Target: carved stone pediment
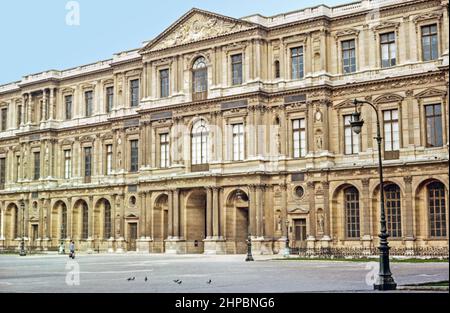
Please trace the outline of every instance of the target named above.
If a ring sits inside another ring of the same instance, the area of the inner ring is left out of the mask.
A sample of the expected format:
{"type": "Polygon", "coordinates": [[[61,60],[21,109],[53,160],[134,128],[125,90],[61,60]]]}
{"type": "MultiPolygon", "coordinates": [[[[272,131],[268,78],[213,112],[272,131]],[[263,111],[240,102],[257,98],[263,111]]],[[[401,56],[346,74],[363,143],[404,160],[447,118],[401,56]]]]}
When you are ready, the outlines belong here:
{"type": "Polygon", "coordinates": [[[63,140],[59,143],[63,146],[68,146],[73,144],[73,141],[68,139],[65,139],[63,140]]]}
{"type": "Polygon", "coordinates": [[[358,35],[360,31],[356,29],[351,28],[351,29],[340,30],[335,33],[334,36],[336,38],[347,36],[358,36],[358,35]]]}
{"type": "Polygon", "coordinates": [[[86,136],[82,136],[80,139],[81,142],[93,142],[94,140],[95,139],[91,136],[87,135],[86,136]]]}
{"type": "Polygon", "coordinates": [[[403,101],[404,98],[396,94],[387,94],[377,97],[374,101],[374,103],[378,104],[387,103],[398,103],[402,101],[403,101]]]}
{"type": "Polygon", "coordinates": [[[168,48],[187,44],[234,33],[250,29],[260,27],[257,25],[249,22],[228,17],[197,9],[192,9],[152,41],[147,44],[140,52],[143,53],[161,50],[168,48]]]}
{"type": "Polygon", "coordinates": [[[429,88],[431,89],[427,89],[417,94],[415,97],[419,99],[419,98],[438,97],[442,97],[446,96],[447,92],[445,90],[441,90],[433,88],[429,88]]]}
{"type": "Polygon", "coordinates": [[[376,25],[373,27],[372,28],[373,31],[377,31],[389,28],[392,28],[397,29],[399,27],[400,23],[398,22],[388,21],[386,21],[376,25]]]}
{"type": "Polygon", "coordinates": [[[442,16],[442,11],[432,11],[434,12],[429,12],[418,15],[413,18],[413,22],[416,23],[422,21],[436,19],[440,19],[442,16]]]}
{"type": "Polygon", "coordinates": [[[102,141],[103,140],[106,140],[113,139],[113,134],[109,132],[110,133],[107,133],[101,136],[102,141]]]}
{"type": "Polygon", "coordinates": [[[341,102],[334,106],[334,108],[341,109],[341,108],[345,108],[354,107],[354,103],[352,99],[348,99],[346,100],[341,102]]]}

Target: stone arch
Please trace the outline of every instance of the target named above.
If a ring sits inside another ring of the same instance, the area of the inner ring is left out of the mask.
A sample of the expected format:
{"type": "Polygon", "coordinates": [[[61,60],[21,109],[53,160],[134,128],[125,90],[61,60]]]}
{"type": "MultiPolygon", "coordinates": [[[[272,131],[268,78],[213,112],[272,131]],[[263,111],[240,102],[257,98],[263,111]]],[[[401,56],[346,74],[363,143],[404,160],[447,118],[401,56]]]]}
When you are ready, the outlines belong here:
{"type": "Polygon", "coordinates": [[[414,215],[415,233],[418,239],[422,239],[425,240],[430,238],[430,222],[428,194],[428,186],[433,183],[439,183],[443,185],[445,191],[444,195],[445,199],[445,210],[446,232],[446,236],[443,238],[437,238],[445,240],[448,239],[448,231],[449,201],[448,196],[449,190],[448,186],[442,179],[438,178],[429,178],[421,179],[415,187],[414,192],[414,215]]]}
{"type": "MultiPolygon", "coordinates": [[[[401,238],[405,230],[405,216],[406,218],[405,209],[406,203],[405,199],[406,195],[403,184],[397,179],[388,179],[383,182],[385,193],[385,214],[388,232],[390,233],[391,238],[401,238]],[[392,198],[390,200],[388,193],[393,196],[393,188],[398,188],[400,199],[400,209],[397,213],[395,202],[392,198]],[[398,225],[397,236],[394,232],[393,234],[390,225],[396,218],[399,214],[400,220],[397,220],[398,225]]],[[[380,218],[380,185],[378,182],[371,191],[371,204],[372,208],[371,212],[372,230],[372,234],[375,238],[381,231],[380,218]]]]}
{"type": "Polygon", "coordinates": [[[153,205],[153,238],[155,243],[154,247],[156,251],[160,252],[164,252],[165,250],[164,240],[168,239],[169,233],[169,198],[167,193],[160,193],[154,198],[153,205]]]}
{"type": "Polygon", "coordinates": [[[226,195],[225,208],[225,229],[226,247],[227,253],[236,253],[238,254],[246,252],[246,242],[249,232],[250,225],[249,204],[249,193],[241,188],[231,189],[226,195]]]}
{"type": "Polygon", "coordinates": [[[61,200],[57,200],[52,207],[51,214],[51,237],[53,241],[52,243],[56,246],[58,245],[58,240],[68,239],[69,235],[68,228],[68,213],[69,215],[67,203],[61,200]]]}
{"type": "Polygon", "coordinates": [[[192,190],[186,195],[185,202],[185,216],[186,224],[185,230],[187,245],[187,253],[204,253],[204,244],[203,240],[206,239],[207,234],[206,215],[206,203],[207,197],[206,190],[202,188],[203,189],[196,189],[192,190]]]}
{"type": "Polygon", "coordinates": [[[334,240],[340,241],[344,241],[347,239],[346,228],[346,221],[345,198],[345,191],[350,188],[354,188],[358,191],[359,199],[359,220],[360,226],[362,225],[361,220],[362,216],[361,212],[362,204],[361,197],[362,195],[361,190],[357,184],[345,182],[345,183],[339,185],[332,191],[331,204],[331,233],[334,240]]]}
{"type": "Polygon", "coordinates": [[[5,206],[3,219],[4,217],[4,235],[5,239],[11,243],[12,240],[17,239],[20,235],[20,222],[19,218],[20,214],[19,207],[16,203],[12,202],[5,206]]]}
{"type": "Polygon", "coordinates": [[[90,235],[89,224],[89,218],[90,220],[89,211],[89,207],[87,201],[79,197],[74,203],[72,209],[72,223],[71,227],[72,229],[72,237],[78,240],[84,240],[88,239],[90,235]],[[86,219],[86,214],[85,212],[87,208],[87,222],[86,219]]]}
{"type": "Polygon", "coordinates": [[[110,200],[105,197],[100,197],[96,202],[94,209],[94,237],[98,239],[109,240],[113,235],[113,227],[112,229],[113,221],[113,215],[112,206],[110,200]]]}

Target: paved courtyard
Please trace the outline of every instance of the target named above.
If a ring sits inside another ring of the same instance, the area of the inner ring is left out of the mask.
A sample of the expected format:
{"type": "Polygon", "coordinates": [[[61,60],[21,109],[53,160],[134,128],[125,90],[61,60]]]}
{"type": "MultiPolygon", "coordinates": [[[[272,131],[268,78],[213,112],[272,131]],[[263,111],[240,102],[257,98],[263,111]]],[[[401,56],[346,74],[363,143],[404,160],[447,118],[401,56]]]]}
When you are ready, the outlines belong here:
{"type": "MultiPolygon", "coordinates": [[[[371,291],[370,276],[376,271],[370,263],[331,261],[295,261],[271,260],[259,256],[255,262],[244,262],[245,256],[241,255],[210,256],[200,255],[152,255],[133,254],[113,255],[101,254],[99,255],[78,255],[74,263],[70,263],[67,256],[53,255],[36,255],[21,257],[14,255],[0,255],[0,292],[170,292],[195,293],[202,292],[226,293],[237,292],[304,292],[315,291],[324,292],[347,291],[371,291]],[[72,271],[76,268],[79,264],[80,278],[79,285],[69,286],[65,280],[73,281],[72,271]],[[178,279],[181,283],[173,282],[178,279]]],[[[416,283],[445,280],[449,278],[449,263],[392,263],[391,267],[398,284],[416,283]]]]}

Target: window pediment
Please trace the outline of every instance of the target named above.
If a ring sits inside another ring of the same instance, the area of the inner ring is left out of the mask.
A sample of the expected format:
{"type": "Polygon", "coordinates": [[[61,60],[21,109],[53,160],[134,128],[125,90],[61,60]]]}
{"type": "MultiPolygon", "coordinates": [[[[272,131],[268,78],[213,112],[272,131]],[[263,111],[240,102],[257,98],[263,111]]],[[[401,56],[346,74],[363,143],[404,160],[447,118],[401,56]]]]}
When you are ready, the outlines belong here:
{"type": "Polygon", "coordinates": [[[334,34],[334,37],[337,38],[349,36],[353,36],[357,37],[358,36],[360,31],[356,29],[352,28],[351,29],[347,29],[338,31],[334,34]]]}
{"type": "Polygon", "coordinates": [[[375,32],[379,32],[385,30],[393,29],[397,30],[400,24],[399,22],[387,21],[385,21],[372,27],[372,30],[375,32]]]}
{"type": "Polygon", "coordinates": [[[442,12],[440,11],[432,11],[434,12],[430,12],[422,14],[416,16],[412,19],[414,23],[417,23],[423,21],[436,19],[440,19],[442,16],[442,12]]]}
{"type": "Polygon", "coordinates": [[[419,93],[415,96],[418,100],[420,98],[437,97],[442,97],[446,96],[447,92],[446,91],[433,88],[429,88],[431,89],[427,89],[419,93]]]}
{"type": "Polygon", "coordinates": [[[376,98],[374,101],[375,104],[390,103],[398,103],[402,102],[404,98],[396,94],[384,94],[386,95],[382,95],[376,98]]]}

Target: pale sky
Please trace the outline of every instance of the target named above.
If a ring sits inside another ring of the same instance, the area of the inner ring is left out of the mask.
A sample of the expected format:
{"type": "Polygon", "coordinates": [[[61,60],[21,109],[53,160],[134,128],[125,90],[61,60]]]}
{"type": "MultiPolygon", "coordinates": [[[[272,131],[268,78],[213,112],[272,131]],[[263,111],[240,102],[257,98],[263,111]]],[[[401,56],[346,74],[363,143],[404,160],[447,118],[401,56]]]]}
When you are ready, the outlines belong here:
{"type": "Polygon", "coordinates": [[[348,0],[308,0],[304,1],[282,0],[169,0],[162,1],[126,0],[78,0],[80,11],[80,26],[69,26],[66,22],[68,0],[7,0],[0,2],[0,85],[20,80],[22,76],[52,69],[61,70],[112,58],[113,53],[141,47],[143,41],[151,40],[193,7],[202,9],[237,18],[257,13],[268,16],[322,4],[330,6],[352,2],[348,0]]]}

